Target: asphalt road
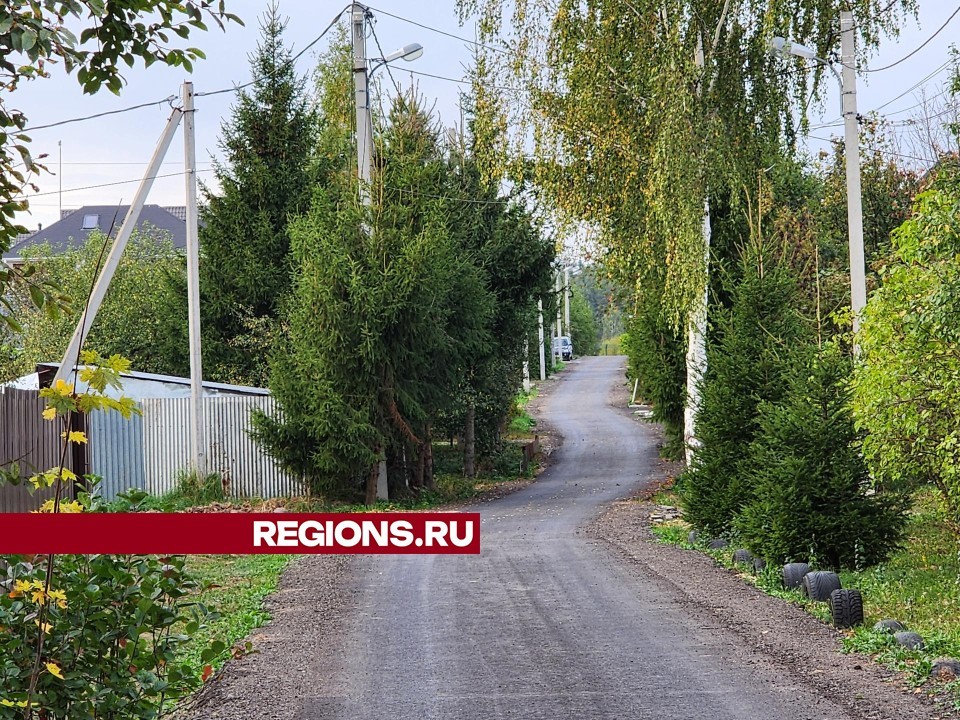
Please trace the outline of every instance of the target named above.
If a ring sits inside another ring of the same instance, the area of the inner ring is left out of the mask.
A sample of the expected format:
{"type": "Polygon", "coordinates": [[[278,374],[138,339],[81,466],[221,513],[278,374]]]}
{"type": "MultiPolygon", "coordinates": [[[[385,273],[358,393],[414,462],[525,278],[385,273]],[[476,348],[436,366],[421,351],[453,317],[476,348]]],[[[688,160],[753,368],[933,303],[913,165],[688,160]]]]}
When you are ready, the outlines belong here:
{"type": "Polygon", "coordinates": [[[549,469],[530,487],[477,508],[483,514],[480,557],[363,557],[353,564],[345,581],[355,602],[347,604],[337,637],[325,639],[310,662],[317,685],[301,699],[300,717],[306,720],[387,718],[444,720],[494,718],[745,720],[811,718],[843,720],[849,717],[842,709],[819,697],[717,624],[706,625],[686,608],[667,584],[622,561],[603,544],[578,531],[610,501],[628,495],[655,472],[655,435],[608,403],[611,391],[623,378],[623,358],[595,357],[573,364],[543,406],[545,417],[565,438],[549,469]]]}

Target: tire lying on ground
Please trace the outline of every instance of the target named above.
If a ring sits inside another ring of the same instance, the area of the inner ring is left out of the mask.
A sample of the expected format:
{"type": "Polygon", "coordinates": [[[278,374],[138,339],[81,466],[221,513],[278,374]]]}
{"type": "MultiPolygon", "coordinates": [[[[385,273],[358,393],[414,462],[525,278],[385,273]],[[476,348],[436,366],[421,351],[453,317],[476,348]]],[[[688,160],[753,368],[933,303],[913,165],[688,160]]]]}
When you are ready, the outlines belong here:
{"type": "Polygon", "coordinates": [[[882,632],[892,634],[896,632],[905,631],[906,627],[896,620],[892,619],[884,619],[879,621],[874,625],[873,630],[876,632],[882,632]]]}
{"type": "Polygon", "coordinates": [[[924,649],[925,643],[923,639],[918,633],[906,631],[902,631],[894,633],[894,637],[897,643],[901,646],[911,650],[919,650],[924,649]]]}
{"type": "Polygon", "coordinates": [[[753,562],[754,558],[751,552],[745,549],[738,549],[734,551],[733,558],[733,564],[747,564],[753,562]]]}
{"type": "Polygon", "coordinates": [[[803,579],[802,584],[804,595],[809,599],[814,601],[823,602],[829,601],[831,593],[835,590],[842,588],[839,576],[835,573],[828,571],[813,571],[806,574],[803,579]]]}
{"type": "Polygon", "coordinates": [[[832,591],[829,597],[829,607],[834,626],[842,628],[849,628],[864,624],[863,602],[861,594],[857,589],[837,589],[832,591]]]}
{"type": "Polygon", "coordinates": [[[762,558],[753,558],[753,567],[755,572],[760,572],[766,568],[766,561],[762,558]]]}
{"type": "Polygon", "coordinates": [[[715,538],[710,541],[709,546],[708,544],[709,549],[719,549],[726,548],[728,545],[727,541],[720,538],[715,538]]]}
{"type": "Polygon", "coordinates": [[[782,575],[784,587],[788,589],[796,588],[802,585],[803,578],[811,569],[808,563],[789,563],[783,566],[782,575]]]}
{"type": "Polygon", "coordinates": [[[960,678],[960,661],[950,657],[940,657],[933,661],[930,674],[931,677],[935,677],[947,681],[951,681],[960,678]]]}
{"type": "Polygon", "coordinates": [[[698,539],[698,532],[695,530],[691,530],[688,535],[688,544],[695,545],[698,539]]]}

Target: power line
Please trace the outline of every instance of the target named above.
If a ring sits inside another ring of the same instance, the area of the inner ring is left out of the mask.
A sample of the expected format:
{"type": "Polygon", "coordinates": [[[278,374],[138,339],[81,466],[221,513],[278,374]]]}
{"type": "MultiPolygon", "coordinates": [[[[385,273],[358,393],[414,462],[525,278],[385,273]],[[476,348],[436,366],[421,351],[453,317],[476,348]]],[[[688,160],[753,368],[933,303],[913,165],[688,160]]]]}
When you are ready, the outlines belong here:
{"type": "MultiPolygon", "coordinates": [[[[929,158],[924,158],[908,155],[875,147],[869,149],[878,153],[905,159],[915,160],[921,162],[929,162],[929,158]]],[[[807,135],[806,137],[828,143],[842,142],[842,138],[828,138],[812,135],[807,135]]]]}
{"type": "MultiPolygon", "coordinates": [[[[372,21],[369,25],[372,36],[380,53],[381,58],[386,58],[386,54],[383,49],[375,30],[374,24],[372,21]]],[[[386,67],[387,72],[395,89],[398,96],[402,94],[400,86],[394,77],[389,62],[382,62],[386,67]]],[[[369,105],[369,100],[367,104],[369,105]]]]}
{"type": "Polygon", "coordinates": [[[921,50],[942,32],[958,13],[960,13],[960,5],[959,5],[938,30],[918,47],[907,55],[893,63],[879,68],[871,69],[865,69],[864,72],[869,73],[878,72],[893,68],[911,57],[921,50]]]}
{"type": "Polygon", "coordinates": [[[177,97],[172,95],[168,97],[160,100],[140,104],[120,109],[103,112],[87,116],[67,119],[48,124],[29,127],[20,132],[24,132],[35,131],[98,118],[132,111],[165,103],[172,103],[177,97]]]}
{"type": "Polygon", "coordinates": [[[883,104],[873,109],[872,112],[876,112],[884,108],[897,101],[927,82],[940,73],[950,65],[951,61],[948,60],[938,68],[921,80],[899,95],[883,104]]]}
{"type": "MultiPolygon", "coordinates": [[[[154,175],[147,178],[140,178],[99,184],[54,191],[48,191],[21,197],[28,201],[33,198],[60,194],[100,188],[140,182],[145,179],[159,179],[180,176],[186,174],[182,171],[171,173],[154,175]]],[[[212,172],[212,169],[197,169],[196,172],[212,172]]]]}
{"type": "MultiPolygon", "coordinates": [[[[464,85],[473,85],[472,81],[464,79],[460,79],[428,73],[411,69],[405,69],[402,71],[418,75],[446,81],[464,85]]],[[[517,94],[521,91],[507,86],[496,86],[488,85],[487,88],[517,94]]]]}
{"type": "Polygon", "coordinates": [[[480,47],[504,54],[510,54],[507,49],[486,44],[447,32],[434,27],[423,24],[405,17],[393,14],[376,8],[370,7],[369,9],[381,14],[385,15],[416,26],[472,45],[476,47],[480,47]]]}
{"type": "MultiPolygon", "coordinates": [[[[297,53],[290,58],[281,70],[285,70],[289,67],[294,65],[296,61],[325,36],[336,24],[340,19],[345,11],[353,5],[348,5],[343,7],[318,36],[297,53]]],[[[245,83],[228,88],[223,88],[218,90],[202,92],[195,92],[195,97],[211,96],[226,93],[237,92],[253,85],[258,79],[254,78],[245,83]]]]}
{"type": "Polygon", "coordinates": [[[511,203],[511,200],[480,200],[431,194],[408,188],[401,188],[385,186],[385,189],[397,192],[414,194],[415,195],[434,199],[478,205],[507,205],[511,203]]]}

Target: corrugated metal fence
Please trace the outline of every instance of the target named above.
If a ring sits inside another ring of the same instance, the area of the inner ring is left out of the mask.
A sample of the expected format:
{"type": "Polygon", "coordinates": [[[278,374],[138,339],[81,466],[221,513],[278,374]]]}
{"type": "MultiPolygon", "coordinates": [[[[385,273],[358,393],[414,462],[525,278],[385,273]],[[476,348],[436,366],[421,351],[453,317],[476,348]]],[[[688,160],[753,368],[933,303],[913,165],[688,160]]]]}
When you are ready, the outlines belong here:
{"type": "MultiPolygon", "coordinates": [[[[109,501],[125,490],[138,488],[159,496],[175,489],[177,476],[189,467],[189,398],[152,398],[141,401],[142,416],[125,419],[115,411],[94,411],[87,416],[89,470],[68,466],[79,474],[89,472],[102,478],[98,494],[109,501]]],[[[228,494],[234,497],[273,497],[295,495],[303,490],[297,479],[281,470],[250,436],[251,412],[256,408],[269,414],[275,411],[274,399],[268,396],[221,395],[203,398],[207,472],[219,473],[223,477],[228,494]]],[[[0,466],[18,460],[25,480],[38,469],[45,470],[58,464],[60,446],[59,425],[42,419],[43,402],[36,391],[0,388],[0,466]]],[[[47,492],[30,496],[22,485],[15,487],[0,487],[0,512],[18,512],[36,509],[51,494],[47,492]]]]}
{"type": "MultiPolygon", "coordinates": [[[[257,408],[269,414],[275,411],[274,399],[268,396],[218,396],[203,398],[203,404],[207,471],[221,474],[230,495],[236,497],[256,496],[266,498],[298,494],[302,488],[297,479],[284,472],[250,437],[252,411],[257,408]]],[[[142,400],[143,419],[143,451],[145,471],[144,489],[154,495],[161,495],[173,489],[177,475],[189,466],[189,398],[155,398],[142,400]]]]}
{"type": "MultiPolygon", "coordinates": [[[[59,466],[62,441],[60,436],[61,428],[59,422],[44,421],[41,414],[46,405],[37,391],[0,387],[0,467],[15,462],[20,466],[21,484],[17,486],[0,485],[0,512],[25,512],[34,510],[53,495],[53,489],[39,491],[31,496],[27,490],[27,479],[37,472],[41,472],[59,466]]],[[[81,476],[86,470],[76,467],[73,456],[68,454],[66,466],[81,476]]],[[[67,490],[67,497],[73,497],[73,489],[70,485],[67,490]]]]}

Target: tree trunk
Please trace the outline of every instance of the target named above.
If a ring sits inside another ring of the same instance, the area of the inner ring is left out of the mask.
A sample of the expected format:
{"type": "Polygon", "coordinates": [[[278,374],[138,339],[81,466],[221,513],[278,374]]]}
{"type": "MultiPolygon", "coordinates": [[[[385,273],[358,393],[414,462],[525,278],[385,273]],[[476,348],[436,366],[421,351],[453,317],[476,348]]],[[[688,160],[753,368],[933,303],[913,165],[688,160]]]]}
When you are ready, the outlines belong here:
{"type": "Polygon", "coordinates": [[[467,478],[471,479],[475,478],[475,405],[471,402],[467,407],[466,418],[464,430],[464,473],[467,478]]]}
{"type": "Polygon", "coordinates": [[[366,488],[365,504],[368,506],[372,506],[376,504],[380,463],[378,461],[373,464],[367,479],[366,488]]]}
{"type": "Polygon", "coordinates": [[[424,484],[431,490],[435,490],[436,486],[434,474],[432,440],[432,425],[427,423],[424,433],[424,447],[423,451],[424,475],[424,484]]]}
{"type": "Polygon", "coordinates": [[[425,438],[420,444],[417,449],[417,453],[416,464],[413,470],[413,474],[411,486],[414,490],[419,490],[424,487],[425,473],[426,447],[430,438],[425,438]]]}

